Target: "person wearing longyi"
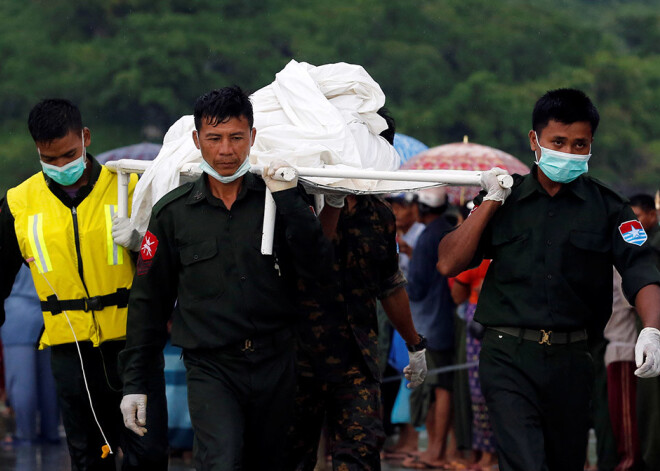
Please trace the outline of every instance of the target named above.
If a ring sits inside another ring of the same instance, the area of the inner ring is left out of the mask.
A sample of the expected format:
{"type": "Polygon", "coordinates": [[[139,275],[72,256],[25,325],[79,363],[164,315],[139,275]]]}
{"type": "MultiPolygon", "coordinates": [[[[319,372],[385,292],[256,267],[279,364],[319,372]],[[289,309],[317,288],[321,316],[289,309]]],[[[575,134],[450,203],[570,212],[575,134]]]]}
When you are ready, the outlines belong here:
{"type": "Polygon", "coordinates": [[[475,200],[476,208],[461,226],[444,236],[439,246],[437,269],[450,277],[484,259],[492,259],[477,305],[475,319],[486,327],[481,350],[479,372],[497,443],[500,470],[534,470],[567,471],[582,470],[585,462],[589,424],[589,404],[594,372],[587,345],[587,330],[602,329],[612,310],[612,264],[622,274],[624,294],[636,308],[645,326],[638,337],[635,349],[637,375],[643,378],[660,375],[660,274],[654,265],[650,246],[626,199],[600,182],[586,175],[599,115],[591,100],[580,90],[558,89],[547,93],[537,101],[532,114],[532,129],[528,134],[530,146],[535,156],[535,164],[530,175],[515,175],[513,189],[502,189],[496,179],[499,169],[484,172],[481,182],[484,189],[475,200]]]}

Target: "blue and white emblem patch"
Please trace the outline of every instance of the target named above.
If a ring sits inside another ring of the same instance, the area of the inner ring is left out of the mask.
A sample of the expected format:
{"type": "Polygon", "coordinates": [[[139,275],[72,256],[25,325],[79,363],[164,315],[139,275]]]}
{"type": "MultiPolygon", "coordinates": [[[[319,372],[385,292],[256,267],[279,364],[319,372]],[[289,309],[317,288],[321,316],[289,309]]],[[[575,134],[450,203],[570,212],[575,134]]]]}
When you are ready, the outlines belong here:
{"type": "Polygon", "coordinates": [[[640,246],[644,244],[648,237],[644,230],[642,225],[639,221],[635,220],[631,220],[623,223],[619,226],[619,231],[626,242],[631,244],[640,246]]]}

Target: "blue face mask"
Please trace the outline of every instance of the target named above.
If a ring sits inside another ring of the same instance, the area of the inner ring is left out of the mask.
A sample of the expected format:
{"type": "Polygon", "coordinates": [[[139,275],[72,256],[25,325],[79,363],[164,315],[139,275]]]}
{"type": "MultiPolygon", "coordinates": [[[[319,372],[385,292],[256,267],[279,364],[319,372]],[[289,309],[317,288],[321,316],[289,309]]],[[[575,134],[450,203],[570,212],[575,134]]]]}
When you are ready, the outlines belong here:
{"type": "Polygon", "coordinates": [[[223,183],[230,183],[243,176],[249,171],[250,167],[249,156],[247,156],[241,165],[235,172],[235,173],[229,176],[223,176],[218,173],[215,169],[204,160],[200,163],[199,167],[201,170],[215,179],[223,183]]]}
{"type": "Polygon", "coordinates": [[[536,159],[536,163],[546,176],[551,180],[558,183],[569,183],[588,171],[588,163],[591,153],[585,155],[565,153],[542,147],[538,140],[538,135],[536,135],[536,141],[538,146],[541,150],[541,157],[536,159]]]}
{"type": "MultiPolygon", "coordinates": [[[[40,161],[44,174],[62,186],[68,186],[72,185],[78,181],[82,175],[86,167],[86,149],[84,145],[84,134],[83,136],[83,151],[80,157],[60,167],[53,165],[44,163],[43,161],[40,161]]],[[[41,158],[39,147],[37,149],[41,158]]]]}

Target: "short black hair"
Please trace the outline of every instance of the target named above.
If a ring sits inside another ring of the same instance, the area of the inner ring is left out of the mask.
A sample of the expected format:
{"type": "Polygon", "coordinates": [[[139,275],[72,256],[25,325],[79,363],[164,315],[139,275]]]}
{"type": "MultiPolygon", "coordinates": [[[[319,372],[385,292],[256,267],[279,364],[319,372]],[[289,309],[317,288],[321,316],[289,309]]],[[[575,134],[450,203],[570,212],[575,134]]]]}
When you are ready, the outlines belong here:
{"type": "Polygon", "coordinates": [[[384,118],[388,126],[388,128],[379,134],[388,141],[392,145],[394,145],[394,140],[396,128],[396,123],[389,110],[385,107],[381,107],[377,112],[380,116],[384,118]]]}
{"type": "Polygon", "coordinates": [[[226,87],[209,91],[197,99],[194,106],[194,118],[197,131],[201,130],[202,119],[205,119],[209,124],[213,126],[226,121],[231,118],[237,118],[244,116],[248,121],[251,130],[253,126],[253,109],[249,98],[245,92],[239,87],[235,86],[226,87]]]}
{"type": "Polygon", "coordinates": [[[655,205],[654,199],[651,195],[645,194],[637,194],[629,198],[631,207],[639,207],[642,211],[647,212],[654,211],[656,210],[655,205]]]}
{"type": "Polygon", "coordinates": [[[64,137],[71,131],[79,133],[83,130],[81,114],[77,106],[67,99],[44,99],[33,107],[29,114],[28,121],[28,126],[30,134],[35,142],[49,142],[64,137]]]}
{"type": "Polygon", "coordinates": [[[549,91],[536,102],[533,112],[532,119],[532,128],[536,133],[540,135],[542,131],[547,125],[549,121],[554,120],[566,124],[570,124],[583,121],[589,122],[591,126],[592,135],[595,134],[600,119],[598,111],[586,94],[580,90],[567,88],[562,88],[549,91]]]}

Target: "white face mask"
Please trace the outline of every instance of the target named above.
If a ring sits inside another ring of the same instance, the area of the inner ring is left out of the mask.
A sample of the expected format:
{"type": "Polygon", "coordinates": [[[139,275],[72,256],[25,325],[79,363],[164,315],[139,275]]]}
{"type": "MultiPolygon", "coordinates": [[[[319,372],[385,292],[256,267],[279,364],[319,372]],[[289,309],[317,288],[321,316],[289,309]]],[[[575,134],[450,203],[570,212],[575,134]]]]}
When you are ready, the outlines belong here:
{"type": "Polygon", "coordinates": [[[223,176],[218,173],[213,167],[204,160],[199,165],[200,169],[215,179],[223,183],[230,183],[241,177],[246,174],[249,170],[251,166],[249,161],[249,157],[248,155],[239,168],[235,172],[235,173],[229,176],[223,176]]]}
{"type": "Polygon", "coordinates": [[[588,171],[588,161],[591,155],[591,151],[586,155],[566,153],[546,148],[541,146],[538,139],[538,135],[535,133],[536,140],[537,144],[541,151],[541,158],[537,157],[535,162],[547,177],[551,180],[558,183],[569,183],[588,171]]]}

